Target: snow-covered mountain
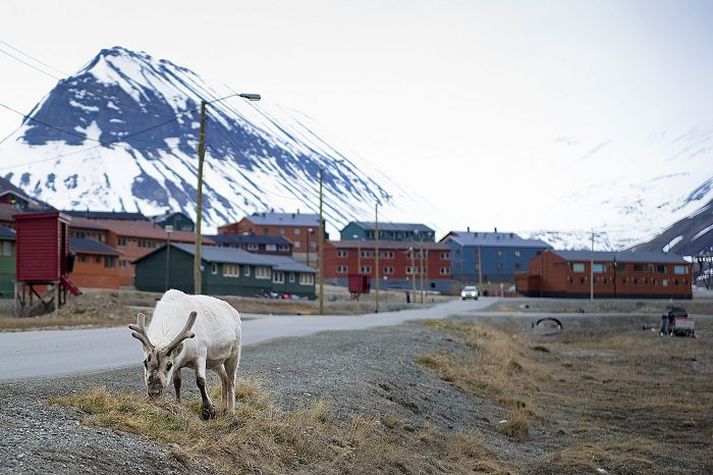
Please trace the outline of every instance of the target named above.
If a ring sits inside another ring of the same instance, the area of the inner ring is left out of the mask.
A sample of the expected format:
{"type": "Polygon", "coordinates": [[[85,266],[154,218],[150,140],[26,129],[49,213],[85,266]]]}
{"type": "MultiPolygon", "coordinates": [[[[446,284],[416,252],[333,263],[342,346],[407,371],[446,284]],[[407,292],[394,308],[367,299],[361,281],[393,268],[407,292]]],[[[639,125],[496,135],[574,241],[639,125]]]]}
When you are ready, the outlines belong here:
{"type": "MultiPolygon", "coordinates": [[[[201,99],[210,101],[236,93],[227,87],[213,89],[196,74],[165,59],[156,59],[145,53],[115,47],[102,51],[77,73],[58,82],[54,89],[33,109],[15,135],[0,147],[0,167],[4,176],[33,195],[59,208],[140,211],[147,215],[160,214],[170,208],[195,216],[194,202],[197,171],[197,149],[201,99]]],[[[399,215],[400,206],[409,206],[414,201],[400,187],[326,139],[309,118],[266,101],[251,102],[235,97],[209,104],[206,129],[206,156],[204,174],[204,220],[209,229],[257,210],[316,211],[319,168],[324,170],[325,213],[329,222],[336,227],[352,219],[372,217],[375,203],[380,202],[384,217],[399,215]]]]}

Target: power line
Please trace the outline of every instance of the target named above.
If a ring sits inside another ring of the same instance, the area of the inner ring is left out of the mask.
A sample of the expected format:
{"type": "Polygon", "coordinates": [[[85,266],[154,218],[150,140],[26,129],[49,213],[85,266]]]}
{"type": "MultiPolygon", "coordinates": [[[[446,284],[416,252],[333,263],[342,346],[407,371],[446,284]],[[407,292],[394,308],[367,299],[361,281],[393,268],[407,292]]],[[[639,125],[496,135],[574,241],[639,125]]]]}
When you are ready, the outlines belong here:
{"type": "Polygon", "coordinates": [[[58,80],[62,79],[61,78],[41,69],[35,66],[12,54],[7,52],[7,51],[0,49],[0,53],[2,53],[16,60],[37,71],[54,79],[58,80]]]}
{"type": "Polygon", "coordinates": [[[15,51],[26,57],[31,59],[36,62],[66,77],[68,74],[44,62],[29,54],[10,44],[5,41],[0,40],[0,44],[1,43],[15,51]]]}
{"type": "Polygon", "coordinates": [[[0,107],[2,107],[15,113],[27,119],[45,126],[60,132],[80,138],[97,142],[102,143],[99,139],[95,139],[72,131],[66,130],[35,118],[25,114],[2,103],[0,103],[0,107]]]}

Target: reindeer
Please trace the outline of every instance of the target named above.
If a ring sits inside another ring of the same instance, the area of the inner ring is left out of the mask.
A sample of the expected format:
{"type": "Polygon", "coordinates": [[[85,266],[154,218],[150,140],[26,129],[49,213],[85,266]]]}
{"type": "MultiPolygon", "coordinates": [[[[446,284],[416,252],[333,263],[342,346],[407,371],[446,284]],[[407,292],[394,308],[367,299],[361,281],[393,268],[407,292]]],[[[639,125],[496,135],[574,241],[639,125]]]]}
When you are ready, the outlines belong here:
{"type": "Polygon", "coordinates": [[[239,313],[226,302],[212,297],[197,295],[188,295],[173,289],[165,293],[157,304],[148,328],[145,327],[145,316],[139,312],[136,325],[129,325],[133,337],[141,341],[145,353],[144,366],[144,376],[147,393],[150,398],[158,398],[168,384],[169,372],[171,372],[176,398],[180,403],[181,377],[181,368],[191,367],[195,370],[196,380],[202,399],[201,416],[207,420],[215,417],[215,408],[208,394],[206,386],[206,373],[209,368],[219,375],[222,383],[222,401],[228,413],[233,413],[235,408],[235,382],[241,351],[241,323],[239,313]]]}

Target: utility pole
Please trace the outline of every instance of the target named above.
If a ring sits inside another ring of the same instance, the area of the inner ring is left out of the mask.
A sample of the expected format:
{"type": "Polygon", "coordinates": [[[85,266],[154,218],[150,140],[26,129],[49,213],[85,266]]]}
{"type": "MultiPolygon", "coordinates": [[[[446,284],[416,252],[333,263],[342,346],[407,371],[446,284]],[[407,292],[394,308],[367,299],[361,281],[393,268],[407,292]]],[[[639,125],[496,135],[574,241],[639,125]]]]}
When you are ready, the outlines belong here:
{"type": "Polygon", "coordinates": [[[165,229],[167,235],[166,252],[166,257],[165,280],[165,291],[169,290],[169,279],[170,257],[170,235],[173,230],[173,225],[166,225],[164,229],[165,229]]]}
{"type": "Polygon", "coordinates": [[[202,99],[200,111],[200,125],[198,151],[198,181],[196,199],[196,213],[195,236],[194,269],[193,268],[194,278],[194,294],[198,295],[202,292],[201,269],[201,239],[202,209],[203,195],[202,191],[203,183],[203,170],[205,154],[205,138],[206,116],[206,110],[207,102],[202,99]]]}
{"type": "Polygon", "coordinates": [[[323,168],[320,166],[319,177],[319,232],[318,241],[319,247],[318,251],[319,257],[319,314],[324,315],[324,290],[323,286],[324,282],[324,236],[323,213],[323,168]]]}
{"type": "Polygon", "coordinates": [[[482,266],[481,251],[481,247],[479,244],[478,249],[478,271],[479,277],[478,275],[479,281],[478,288],[479,292],[482,292],[482,266]]]}
{"type": "Polygon", "coordinates": [[[420,303],[423,304],[424,302],[424,248],[422,243],[420,250],[420,264],[419,268],[420,282],[420,303]]]}
{"type": "Polygon", "coordinates": [[[411,266],[412,296],[412,300],[415,305],[416,302],[416,285],[415,278],[416,280],[415,263],[415,247],[412,240],[412,245],[409,249],[411,256],[411,266]]]}
{"type": "Polygon", "coordinates": [[[594,231],[592,228],[591,241],[590,266],[590,300],[594,300],[594,272],[593,268],[594,258],[593,260],[594,254],[594,231]]]}
{"type": "Polygon", "coordinates": [[[375,290],[376,294],[375,313],[379,313],[379,302],[380,280],[380,276],[379,267],[380,263],[379,258],[379,237],[378,210],[378,201],[375,205],[375,239],[376,237],[375,246],[375,290]]]}

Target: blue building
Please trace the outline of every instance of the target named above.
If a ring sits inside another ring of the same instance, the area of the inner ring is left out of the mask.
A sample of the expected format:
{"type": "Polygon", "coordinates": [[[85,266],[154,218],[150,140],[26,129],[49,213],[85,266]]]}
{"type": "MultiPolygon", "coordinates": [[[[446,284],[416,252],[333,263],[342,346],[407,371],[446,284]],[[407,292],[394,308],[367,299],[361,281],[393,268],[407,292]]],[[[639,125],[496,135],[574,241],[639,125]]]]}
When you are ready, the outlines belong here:
{"type": "MultiPolygon", "coordinates": [[[[379,234],[379,240],[390,241],[435,242],[435,231],[431,228],[423,224],[413,223],[406,223],[378,222],[379,234]]],[[[376,240],[376,222],[361,222],[353,221],[346,225],[340,232],[340,239],[344,241],[353,240],[367,240],[371,241],[376,240]]]]}
{"type": "Polygon", "coordinates": [[[500,282],[511,283],[515,281],[514,274],[521,271],[526,271],[532,258],[547,249],[551,249],[550,245],[539,239],[525,239],[514,233],[504,232],[473,232],[469,231],[452,231],[439,241],[451,247],[451,266],[452,278],[463,283],[500,282]]]}

